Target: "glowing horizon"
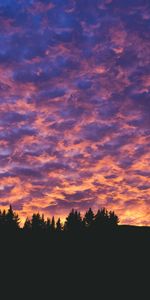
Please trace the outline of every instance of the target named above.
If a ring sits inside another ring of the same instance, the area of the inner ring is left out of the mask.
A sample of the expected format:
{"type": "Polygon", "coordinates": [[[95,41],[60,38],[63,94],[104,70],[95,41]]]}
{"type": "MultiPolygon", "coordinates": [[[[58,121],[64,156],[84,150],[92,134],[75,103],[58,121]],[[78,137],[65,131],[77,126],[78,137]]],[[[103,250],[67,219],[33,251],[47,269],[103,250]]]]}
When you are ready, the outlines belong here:
{"type": "Polygon", "coordinates": [[[95,211],[99,208],[104,207],[109,210],[114,210],[119,217],[121,224],[142,225],[150,225],[150,37],[150,0],[128,0],[124,1],[116,0],[25,0],[0,1],[0,30],[1,34],[0,43],[0,209],[7,209],[10,203],[22,220],[36,212],[42,213],[46,216],[54,216],[64,218],[73,207],[83,213],[90,207],[95,211]]]}

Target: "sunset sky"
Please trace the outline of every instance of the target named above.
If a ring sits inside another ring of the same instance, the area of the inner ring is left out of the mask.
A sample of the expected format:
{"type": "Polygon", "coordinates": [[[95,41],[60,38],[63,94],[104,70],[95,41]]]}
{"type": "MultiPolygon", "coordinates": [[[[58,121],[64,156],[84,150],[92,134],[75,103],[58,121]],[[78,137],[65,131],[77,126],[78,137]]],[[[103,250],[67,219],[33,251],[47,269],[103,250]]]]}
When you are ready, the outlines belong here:
{"type": "Polygon", "coordinates": [[[45,217],[54,215],[63,219],[72,208],[79,209],[82,213],[90,207],[95,211],[99,208],[104,207],[115,211],[123,224],[150,225],[150,0],[145,0],[0,0],[0,209],[7,209],[10,203],[20,216],[22,220],[36,212],[44,213],[45,217]]]}

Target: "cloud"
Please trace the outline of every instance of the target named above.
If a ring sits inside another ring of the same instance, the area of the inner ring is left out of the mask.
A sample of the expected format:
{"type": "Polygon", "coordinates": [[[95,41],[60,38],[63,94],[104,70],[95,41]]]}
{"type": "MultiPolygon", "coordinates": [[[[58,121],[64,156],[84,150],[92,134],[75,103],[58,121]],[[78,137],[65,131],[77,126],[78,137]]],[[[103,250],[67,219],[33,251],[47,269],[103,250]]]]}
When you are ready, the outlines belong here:
{"type": "Polygon", "coordinates": [[[95,142],[98,141],[107,135],[111,134],[116,128],[116,126],[114,125],[100,125],[96,122],[92,122],[92,123],[85,125],[83,129],[82,130],[82,134],[85,139],[95,142]]]}
{"type": "Polygon", "coordinates": [[[146,171],[140,170],[136,170],[135,172],[136,174],[144,177],[148,177],[149,179],[150,175],[150,171],[144,170],[146,171]]]}
{"type": "Polygon", "coordinates": [[[27,116],[25,113],[24,115],[17,112],[10,112],[12,111],[4,113],[2,115],[2,123],[5,124],[16,123],[24,121],[26,121],[27,117],[27,116]]]}
{"type": "Polygon", "coordinates": [[[28,178],[33,177],[41,177],[41,175],[39,171],[40,170],[36,170],[32,168],[22,167],[17,167],[12,170],[13,174],[16,174],[14,175],[24,177],[30,177],[28,178]]]}
{"type": "Polygon", "coordinates": [[[149,54],[150,44],[149,38],[150,6],[149,0],[114,1],[66,0],[10,1],[0,1],[0,157],[0,176],[1,180],[0,199],[1,207],[6,209],[11,202],[22,219],[36,211],[43,212],[48,216],[54,215],[64,218],[71,208],[79,209],[83,212],[91,206],[95,211],[100,207],[105,206],[109,209],[114,209],[119,216],[122,223],[127,223],[140,225],[149,223],[149,160],[150,90],[149,54]]]}
{"type": "Polygon", "coordinates": [[[91,189],[86,189],[88,190],[80,191],[76,191],[75,193],[71,194],[64,194],[65,199],[67,199],[71,201],[75,201],[84,200],[88,198],[90,198],[91,191],[89,190],[91,189]]]}

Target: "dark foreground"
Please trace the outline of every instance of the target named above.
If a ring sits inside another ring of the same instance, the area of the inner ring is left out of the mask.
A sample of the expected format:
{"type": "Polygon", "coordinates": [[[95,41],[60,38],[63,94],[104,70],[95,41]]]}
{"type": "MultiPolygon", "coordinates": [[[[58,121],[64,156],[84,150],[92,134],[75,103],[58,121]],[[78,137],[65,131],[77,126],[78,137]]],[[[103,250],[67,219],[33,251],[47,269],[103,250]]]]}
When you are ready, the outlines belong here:
{"type": "Polygon", "coordinates": [[[48,290],[50,294],[54,293],[56,299],[57,294],[65,295],[71,289],[70,299],[75,297],[80,299],[79,295],[80,291],[84,294],[85,299],[87,294],[92,299],[104,299],[110,298],[109,293],[120,293],[120,299],[124,299],[123,294],[128,299],[136,299],[135,294],[138,290],[139,299],[150,299],[144,296],[149,288],[150,260],[150,227],[117,226],[115,229],[106,231],[102,230],[98,233],[89,233],[75,234],[63,233],[51,235],[36,234],[32,233],[28,234],[21,230],[17,233],[1,234],[1,283],[12,284],[12,290],[15,291],[21,286],[22,294],[26,295],[32,290],[35,294],[34,299],[36,298],[36,294],[42,292],[43,294],[42,299],[47,299],[44,295],[48,290]],[[101,292],[104,292],[106,297],[100,297],[101,292]],[[93,295],[99,291],[98,297],[93,295]],[[133,293],[135,297],[129,297],[133,293]]]}

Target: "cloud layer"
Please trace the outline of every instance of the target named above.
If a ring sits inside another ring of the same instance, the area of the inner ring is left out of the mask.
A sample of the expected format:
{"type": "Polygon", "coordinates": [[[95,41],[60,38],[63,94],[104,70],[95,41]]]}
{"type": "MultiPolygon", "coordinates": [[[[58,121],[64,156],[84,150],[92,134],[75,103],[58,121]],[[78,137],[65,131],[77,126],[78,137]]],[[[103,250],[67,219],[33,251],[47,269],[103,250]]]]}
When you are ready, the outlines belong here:
{"type": "Polygon", "coordinates": [[[22,219],[36,211],[43,212],[46,216],[59,215],[63,218],[72,207],[83,212],[91,206],[94,210],[104,206],[109,209],[113,209],[119,216],[122,223],[142,225],[150,225],[150,47],[150,0],[132,0],[128,1],[112,0],[41,0],[10,0],[0,1],[0,204],[1,208],[6,208],[10,202],[19,213],[22,219]]]}

